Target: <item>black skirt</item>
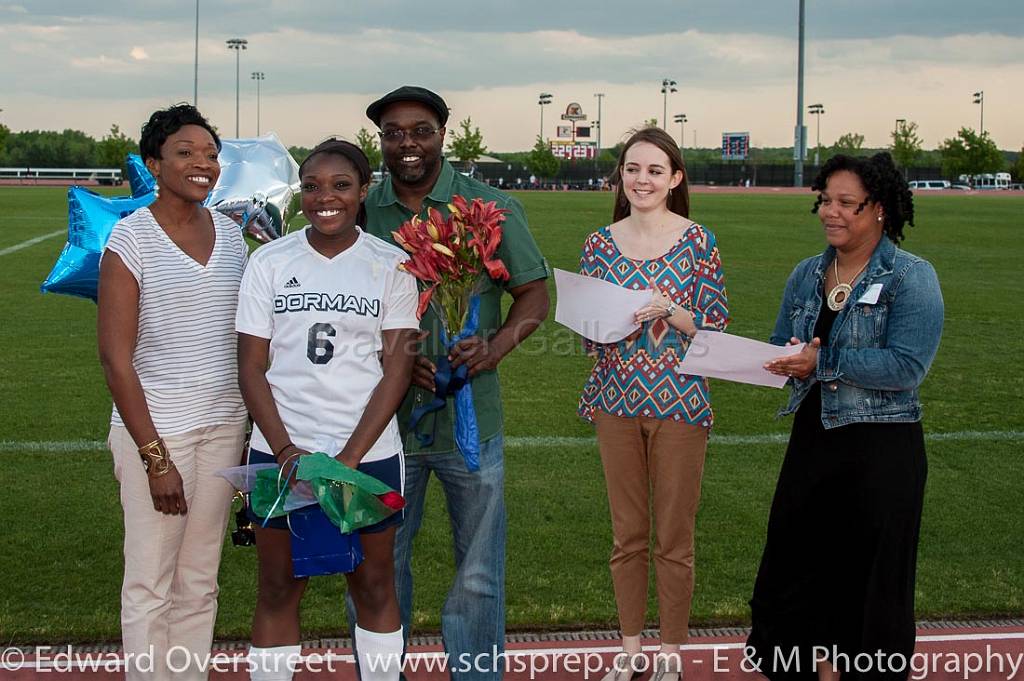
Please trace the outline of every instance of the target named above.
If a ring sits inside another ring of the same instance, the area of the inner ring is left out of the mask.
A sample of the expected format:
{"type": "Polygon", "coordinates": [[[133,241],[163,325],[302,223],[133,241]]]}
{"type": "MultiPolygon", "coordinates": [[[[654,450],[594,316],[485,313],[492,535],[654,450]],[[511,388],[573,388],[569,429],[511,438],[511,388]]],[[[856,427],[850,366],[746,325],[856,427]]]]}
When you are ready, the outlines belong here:
{"type": "Polygon", "coordinates": [[[797,412],[771,508],[766,543],[751,599],[752,629],[748,642],[750,657],[769,679],[816,679],[814,660],[823,656],[833,660],[845,681],[857,679],[907,679],[915,640],[914,595],[917,550],[927,466],[922,426],[918,423],[858,423],[827,430],[822,426],[820,384],[806,397],[797,412]]]}

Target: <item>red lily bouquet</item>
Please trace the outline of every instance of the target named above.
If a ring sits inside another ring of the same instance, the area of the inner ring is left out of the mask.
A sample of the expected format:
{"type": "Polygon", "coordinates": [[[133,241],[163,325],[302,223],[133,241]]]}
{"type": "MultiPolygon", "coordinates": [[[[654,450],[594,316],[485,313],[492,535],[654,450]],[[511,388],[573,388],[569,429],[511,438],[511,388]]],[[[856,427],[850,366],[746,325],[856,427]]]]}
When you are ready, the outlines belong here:
{"type": "MultiPolygon", "coordinates": [[[[428,306],[433,305],[442,323],[440,339],[448,351],[460,340],[478,333],[480,298],[478,294],[486,273],[493,280],[508,281],[510,274],[504,263],[496,256],[502,237],[502,226],[507,210],[497,208],[496,202],[484,202],[476,197],[470,204],[463,196],[455,195],[448,206],[450,215],[446,218],[436,209],[430,207],[426,221],[415,216],[393,233],[395,239],[411,256],[398,267],[418,278],[421,286],[417,315],[421,318],[428,306]]],[[[471,384],[466,363],[453,370],[445,354],[435,357],[435,392],[433,401],[415,408],[410,416],[410,426],[423,447],[428,447],[434,442],[431,432],[420,433],[419,424],[425,415],[446,408],[449,398],[454,398],[455,440],[470,472],[479,470],[480,443],[471,384]]]]}
{"type": "Polygon", "coordinates": [[[414,216],[392,233],[397,243],[411,255],[399,267],[413,275],[424,287],[420,295],[417,313],[421,319],[427,307],[433,303],[449,337],[459,333],[465,322],[470,305],[470,298],[476,291],[483,271],[494,280],[507,281],[510,275],[505,265],[496,255],[502,236],[502,224],[508,211],[497,208],[495,201],[485,203],[478,197],[469,203],[461,195],[455,195],[448,206],[450,213],[446,219],[437,209],[429,208],[427,220],[414,216]]]}

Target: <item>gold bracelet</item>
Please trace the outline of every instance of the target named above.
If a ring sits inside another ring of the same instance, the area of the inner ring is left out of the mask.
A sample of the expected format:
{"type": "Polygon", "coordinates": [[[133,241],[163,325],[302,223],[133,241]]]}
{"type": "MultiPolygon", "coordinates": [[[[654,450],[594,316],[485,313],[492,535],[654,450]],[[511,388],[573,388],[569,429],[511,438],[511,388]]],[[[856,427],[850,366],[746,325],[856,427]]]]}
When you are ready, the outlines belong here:
{"type": "Polygon", "coordinates": [[[168,459],[161,459],[147,470],[147,473],[150,478],[158,478],[163,476],[170,472],[174,467],[173,462],[168,459]]]}
{"type": "Polygon", "coordinates": [[[138,451],[143,463],[145,470],[150,477],[160,477],[168,473],[173,465],[171,461],[165,445],[161,437],[138,448],[138,451]]]}
{"type": "Polygon", "coordinates": [[[157,439],[138,448],[139,454],[147,454],[154,449],[162,450],[163,446],[162,439],[158,437],[157,439]]]}

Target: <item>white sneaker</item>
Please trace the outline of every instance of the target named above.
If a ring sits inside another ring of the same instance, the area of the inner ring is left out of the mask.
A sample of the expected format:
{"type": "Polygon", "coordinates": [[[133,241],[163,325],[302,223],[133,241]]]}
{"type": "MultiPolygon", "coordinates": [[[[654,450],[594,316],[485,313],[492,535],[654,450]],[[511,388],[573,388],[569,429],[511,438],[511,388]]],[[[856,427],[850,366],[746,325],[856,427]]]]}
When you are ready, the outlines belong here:
{"type": "Polygon", "coordinates": [[[650,681],[682,681],[683,677],[681,653],[667,655],[663,653],[655,654],[654,670],[650,681]]]}
{"type": "Polygon", "coordinates": [[[643,652],[624,658],[621,653],[615,657],[612,667],[602,678],[601,681],[632,681],[642,674],[643,664],[637,664],[637,661],[643,658],[643,652]]]}

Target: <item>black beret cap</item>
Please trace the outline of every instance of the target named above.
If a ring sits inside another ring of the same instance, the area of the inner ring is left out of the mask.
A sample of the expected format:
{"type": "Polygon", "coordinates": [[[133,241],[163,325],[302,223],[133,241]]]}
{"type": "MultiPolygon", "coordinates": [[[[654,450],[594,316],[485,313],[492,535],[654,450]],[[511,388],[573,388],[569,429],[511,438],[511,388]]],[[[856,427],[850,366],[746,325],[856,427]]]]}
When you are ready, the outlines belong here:
{"type": "Polygon", "coordinates": [[[437,113],[440,126],[445,126],[449,116],[449,110],[444,100],[436,93],[422,87],[406,85],[396,89],[370,104],[366,111],[367,117],[379,127],[381,116],[385,108],[391,104],[404,101],[410,101],[423,104],[437,113]]]}

